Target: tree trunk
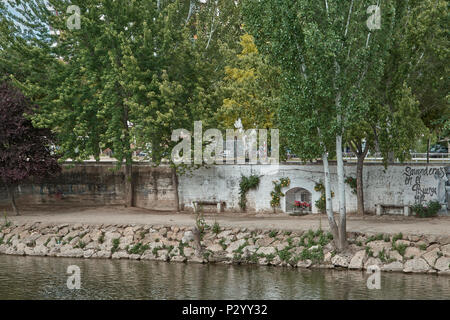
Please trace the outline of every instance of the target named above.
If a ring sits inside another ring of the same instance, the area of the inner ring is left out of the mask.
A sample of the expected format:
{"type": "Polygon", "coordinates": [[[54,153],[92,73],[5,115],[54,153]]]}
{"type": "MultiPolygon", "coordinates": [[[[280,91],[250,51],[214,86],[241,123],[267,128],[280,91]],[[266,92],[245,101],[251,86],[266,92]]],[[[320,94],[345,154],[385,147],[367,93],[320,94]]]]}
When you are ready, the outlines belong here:
{"type": "Polygon", "coordinates": [[[332,204],[331,185],[331,180],[328,159],[328,154],[325,152],[322,157],[323,161],[324,173],[324,183],[326,198],[326,210],[327,216],[329,223],[330,229],[333,236],[334,242],[336,247],[339,247],[339,234],[337,225],[334,216],[332,204]]]}
{"type": "Polygon", "coordinates": [[[389,151],[388,154],[388,163],[390,164],[394,164],[395,162],[395,156],[393,151],[389,151]]]}
{"type": "Polygon", "coordinates": [[[357,153],[357,172],[356,176],[357,188],[357,211],[360,216],[364,215],[365,208],[364,203],[364,196],[363,179],[363,175],[364,161],[366,154],[366,153],[362,152],[364,153],[357,153]]]}
{"type": "Polygon", "coordinates": [[[172,182],[174,189],[174,194],[175,198],[174,200],[175,204],[174,209],[177,213],[178,212],[180,211],[179,194],[179,185],[177,173],[175,166],[172,169],[172,182]]]}
{"type": "Polygon", "coordinates": [[[11,205],[14,212],[16,216],[20,215],[19,212],[18,208],[15,201],[14,190],[15,192],[15,186],[12,187],[12,191],[11,189],[6,182],[5,184],[8,195],[10,199],[11,205]]]}
{"type": "Polygon", "coordinates": [[[430,162],[430,151],[431,137],[428,137],[427,144],[427,164],[431,163],[430,162]]]}
{"type": "Polygon", "coordinates": [[[336,135],[336,146],[337,164],[338,186],[339,211],[340,215],[339,222],[339,249],[341,250],[347,248],[346,225],[346,216],[345,193],[344,165],[343,159],[342,148],[342,135],[336,135]]]}
{"type": "Polygon", "coordinates": [[[133,201],[134,195],[133,197],[134,186],[134,182],[132,170],[132,163],[127,160],[127,162],[125,166],[125,198],[124,203],[125,207],[133,207],[134,205],[133,201]]]}

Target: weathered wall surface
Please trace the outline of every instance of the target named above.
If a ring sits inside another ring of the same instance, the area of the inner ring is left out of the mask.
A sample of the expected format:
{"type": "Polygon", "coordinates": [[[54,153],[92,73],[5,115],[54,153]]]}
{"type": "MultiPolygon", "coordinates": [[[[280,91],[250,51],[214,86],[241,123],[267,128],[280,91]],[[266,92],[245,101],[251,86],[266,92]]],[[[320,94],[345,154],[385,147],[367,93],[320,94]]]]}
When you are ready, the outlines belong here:
{"type": "MultiPolygon", "coordinates": [[[[248,207],[257,211],[271,211],[270,202],[270,194],[273,189],[272,181],[285,177],[289,177],[291,181],[290,187],[282,189],[284,193],[290,189],[298,187],[308,190],[311,194],[312,204],[322,195],[314,190],[314,186],[323,179],[323,168],[321,164],[305,165],[285,164],[276,168],[258,165],[226,165],[196,170],[193,175],[180,178],[180,199],[189,207],[194,200],[201,200],[214,199],[226,202],[228,210],[239,210],[239,182],[241,175],[247,176],[254,174],[261,176],[258,189],[249,191],[247,196],[248,207]]],[[[450,165],[392,165],[385,169],[382,165],[372,164],[367,164],[364,169],[364,190],[366,210],[375,211],[376,204],[411,205],[417,203],[425,203],[431,200],[438,200],[446,207],[450,197],[450,188],[447,181],[450,176],[450,165]]],[[[356,197],[352,192],[350,186],[346,185],[346,199],[348,211],[356,211],[356,197]]],[[[332,190],[336,193],[337,189],[337,181],[336,166],[330,165],[332,190]]],[[[356,165],[348,164],[345,168],[345,176],[356,177],[356,165]]],[[[281,198],[281,210],[285,212],[286,204],[286,198],[281,198]]],[[[338,207],[337,194],[333,199],[333,206],[336,211],[338,207]]],[[[313,205],[313,212],[318,211],[313,205]]]]}
{"type": "MultiPolygon", "coordinates": [[[[192,208],[192,202],[198,200],[210,200],[225,201],[225,211],[239,211],[239,183],[241,176],[260,175],[260,186],[255,190],[250,190],[247,196],[247,204],[248,210],[260,212],[271,212],[270,201],[270,194],[274,187],[273,181],[288,176],[291,181],[290,187],[282,189],[284,193],[293,188],[302,188],[310,192],[312,204],[320,198],[320,193],[314,190],[314,186],[323,179],[323,168],[321,164],[300,165],[296,164],[283,164],[278,166],[250,165],[224,165],[198,169],[192,172],[179,177],[179,200],[187,209],[192,208]]],[[[84,163],[71,168],[66,166],[60,176],[47,180],[43,183],[32,181],[21,186],[16,193],[19,204],[89,205],[114,205],[123,204],[124,176],[122,171],[114,171],[114,165],[106,163],[84,163]]],[[[387,168],[376,164],[367,164],[364,169],[365,201],[367,211],[375,211],[376,204],[411,205],[415,203],[425,203],[431,200],[439,200],[444,207],[449,207],[450,195],[450,164],[435,164],[427,166],[422,164],[400,165],[392,165],[387,168]]],[[[174,209],[175,189],[172,183],[170,168],[166,167],[155,168],[148,165],[139,164],[134,166],[133,174],[135,178],[134,202],[137,207],[159,210],[170,210],[174,209]]],[[[346,185],[347,211],[356,211],[356,197],[352,192],[350,186],[346,185]]],[[[336,167],[332,164],[330,169],[332,189],[336,194],[337,188],[336,167]]],[[[356,177],[356,165],[348,164],[345,168],[345,176],[356,177]]],[[[0,184],[0,204],[6,205],[7,199],[4,187],[0,184]]],[[[286,211],[286,198],[282,198],[280,211],[286,211]]],[[[338,207],[337,195],[333,199],[333,206],[336,211],[338,207]]],[[[318,210],[313,206],[313,213],[318,210]]]]}
{"type": "MultiPolygon", "coordinates": [[[[115,170],[115,166],[109,163],[85,163],[74,166],[64,165],[62,173],[57,177],[40,182],[31,180],[17,188],[16,199],[19,205],[47,204],[64,206],[109,205],[123,205],[124,187],[124,174],[122,170],[115,170]]],[[[170,170],[166,168],[156,168],[149,166],[135,165],[133,172],[136,183],[134,194],[134,203],[139,207],[160,210],[171,210],[174,206],[174,189],[172,185],[170,170]]],[[[4,186],[0,184],[0,205],[6,205],[8,198],[4,186]]]]}

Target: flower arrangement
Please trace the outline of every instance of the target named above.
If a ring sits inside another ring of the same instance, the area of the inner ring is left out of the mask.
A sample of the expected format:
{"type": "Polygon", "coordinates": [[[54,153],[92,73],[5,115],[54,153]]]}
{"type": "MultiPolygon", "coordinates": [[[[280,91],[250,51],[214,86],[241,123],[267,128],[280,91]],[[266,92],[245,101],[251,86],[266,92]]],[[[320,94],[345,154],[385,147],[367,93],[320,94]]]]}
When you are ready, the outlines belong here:
{"type": "Polygon", "coordinates": [[[312,207],[310,206],[312,205],[306,202],[296,201],[294,201],[294,206],[298,208],[305,209],[312,207]]]}

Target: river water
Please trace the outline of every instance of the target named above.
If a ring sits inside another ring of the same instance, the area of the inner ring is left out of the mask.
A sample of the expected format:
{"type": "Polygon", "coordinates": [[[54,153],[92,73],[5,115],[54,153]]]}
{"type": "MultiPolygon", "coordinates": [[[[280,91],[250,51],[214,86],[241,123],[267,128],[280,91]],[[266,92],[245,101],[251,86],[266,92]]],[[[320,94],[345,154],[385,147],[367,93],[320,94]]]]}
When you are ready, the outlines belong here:
{"type": "Polygon", "coordinates": [[[25,257],[0,255],[0,299],[258,299],[436,299],[450,299],[450,277],[431,275],[413,275],[381,273],[381,290],[368,290],[366,283],[369,275],[358,271],[323,270],[310,270],[274,267],[184,264],[148,261],[84,259],[37,257],[25,257]],[[66,284],[68,276],[67,269],[71,265],[77,265],[81,272],[81,288],[77,290],[69,290],[66,284]]]}

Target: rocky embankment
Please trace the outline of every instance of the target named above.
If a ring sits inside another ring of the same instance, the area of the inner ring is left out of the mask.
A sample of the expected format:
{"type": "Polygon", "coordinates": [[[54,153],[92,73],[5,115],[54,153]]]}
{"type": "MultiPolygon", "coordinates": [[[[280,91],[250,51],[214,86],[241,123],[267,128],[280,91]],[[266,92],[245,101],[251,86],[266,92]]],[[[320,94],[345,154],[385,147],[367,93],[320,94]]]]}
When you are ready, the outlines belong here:
{"type": "Polygon", "coordinates": [[[179,262],[239,264],[252,264],[307,268],[338,268],[362,270],[374,265],[380,266],[381,271],[415,273],[433,273],[441,275],[450,275],[450,236],[401,235],[349,233],[349,249],[344,253],[337,253],[332,244],[332,235],[321,230],[303,232],[294,232],[271,230],[223,229],[217,224],[207,227],[199,234],[186,227],[137,225],[104,225],[66,224],[56,225],[37,223],[14,225],[8,223],[0,226],[0,254],[61,257],[151,260],[179,262]]]}

